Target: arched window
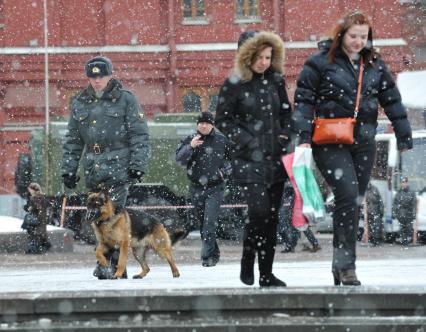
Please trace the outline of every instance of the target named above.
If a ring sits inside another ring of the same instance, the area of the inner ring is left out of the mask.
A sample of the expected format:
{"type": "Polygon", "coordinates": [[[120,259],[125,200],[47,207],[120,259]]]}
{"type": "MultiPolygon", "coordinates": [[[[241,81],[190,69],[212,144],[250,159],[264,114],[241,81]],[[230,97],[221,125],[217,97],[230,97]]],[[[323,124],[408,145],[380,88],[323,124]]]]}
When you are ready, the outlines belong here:
{"type": "Polygon", "coordinates": [[[208,111],[213,113],[217,110],[216,109],[218,102],[218,94],[214,94],[210,96],[209,101],[208,107],[208,111]]]}
{"type": "Polygon", "coordinates": [[[188,93],[183,96],[183,103],[182,101],[183,107],[183,111],[186,112],[201,112],[201,98],[197,94],[192,91],[189,91],[188,93]]]}

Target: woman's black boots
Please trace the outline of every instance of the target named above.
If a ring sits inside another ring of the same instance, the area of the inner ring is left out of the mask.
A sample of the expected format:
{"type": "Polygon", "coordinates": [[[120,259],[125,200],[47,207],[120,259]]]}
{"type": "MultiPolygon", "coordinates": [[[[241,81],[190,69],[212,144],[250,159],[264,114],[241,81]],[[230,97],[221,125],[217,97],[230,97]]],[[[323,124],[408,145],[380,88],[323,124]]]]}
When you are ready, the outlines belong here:
{"type": "Polygon", "coordinates": [[[277,278],[271,273],[269,276],[261,276],[259,279],[259,285],[262,287],[285,287],[287,286],[285,282],[277,278]]]}
{"type": "Polygon", "coordinates": [[[276,277],[272,273],[273,263],[275,252],[276,238],[273,236],[264,234],[265,240],[261,248],[259,248],[258,252],[259,272],[260,270],[259,285],[262,287],[286,287],[286,283],[276,277]]]}
{"type": "Polygon", "coordinates": [[[334,283],[336,286],[342,284],[342,285],[359,286],[361,285],[361,283],[358,279],[356,275],[355,269],[345,269],[341,270],[332,270],[333,275],[334,279],[334,283]]]}
{"type": "Polygon", "coordinates": [[[253,285],[254,283],[254,259],[246,259],[242,258],[241,261],[241,266],[240,279],[244,284],[249,285],[253,285]]]}

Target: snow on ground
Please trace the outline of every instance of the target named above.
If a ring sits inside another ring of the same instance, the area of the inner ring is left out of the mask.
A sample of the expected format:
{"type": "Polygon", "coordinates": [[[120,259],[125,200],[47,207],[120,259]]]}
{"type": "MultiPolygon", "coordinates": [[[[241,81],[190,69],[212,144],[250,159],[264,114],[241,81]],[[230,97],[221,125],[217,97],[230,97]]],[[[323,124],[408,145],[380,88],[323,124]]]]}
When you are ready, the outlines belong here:
{"type": "MultiPolygon", "coordinates": [[[[19,218],[7,216],[0,216],[0,233],[21,232],[26,232],[20,228],[23,222],[23,220],[19,218]]],[[[57,229],[59,229],[60,228],[55,226],[49,225],[47,225],[47,230],[50,231],[57,229]]]]}
{"type": "MultiPolygon", "coordinates": [[[[36,267],[8,267],[2,266],[0,277],[0,293],[39,292],[55,291],[118,290],[147,289],[166,289],[170,291],[177,291],[181,289],[216,288],[243,288],[258,287],[258,277],[257,264],[255,268],[255,277],[256,282],[254,286],[244,286],[239,279],[239,271],[240,267],[238,263],[220,262],[216,267],[202,267],[198,261],[193,264],[178,264],[181,276],[180,278],[173,278],[169,267],[166,262],[151,264],[151,272],[143,280],[130,278],[139,271],[139,267],[133,263],[128,266],[128,272],[130,279],[114,280],[98,280],[92,276],[93,267],[88,268],[82,267],[58,268],[42,264],[36,267]]],[[[426,291],[426,255],[419,258],[365,260],[359,259],[357,263],[357,274],[364,286],[371,287],[383,287],[401,289],[407,287],[417,287],[420,292],[426,291]]],[[[325,287],[334,285],[331,273],[331,261],[305,261],[295,262],[274,262],[274,274],[285,281],[289,287],[325,287]]],[[[19,232],[22,219],[1,216],[0,221],[0,232],[19,232]]],[[[58,228],[48,225],[53,229],[58,228]]]]}
{"type": "MultiPolygon", "coordinates": [[[[258,287],[257,283],[253,286],[245,286],[239,280],[239,264],[219,264],[214,267],[206,268],[199,265],[178,265],[181,274],[181,278],[173,278],[170,269],[167,264],[151,266],[151,272],[143,279],[99,280],[92,276],[92,268],[47,268],[27,269],[3,268],[0,277],[0,293],[11,292],[83,291],[90,290],[103,290],[164,289],[175,291],[182,289],[217,288],[241,288],[258,287]]],[[[359,261],[357,271],[359,278],[366,287],[382,287],[402,289],[406,287],[414,287],[421,292],[426,291],[426,259],[359,261]]],[[[330,270],[330,262],[305,261],[294,263],[274,263],[274,274],[286,281],[289,287],[317,287],[332,286],[333,282],[330,270]]],[[[139,272],[137,265],[128,266],[129,277],[139,272]]],[[[256,283],[258,279],[258,274],[256,270],[256,283]]]]}

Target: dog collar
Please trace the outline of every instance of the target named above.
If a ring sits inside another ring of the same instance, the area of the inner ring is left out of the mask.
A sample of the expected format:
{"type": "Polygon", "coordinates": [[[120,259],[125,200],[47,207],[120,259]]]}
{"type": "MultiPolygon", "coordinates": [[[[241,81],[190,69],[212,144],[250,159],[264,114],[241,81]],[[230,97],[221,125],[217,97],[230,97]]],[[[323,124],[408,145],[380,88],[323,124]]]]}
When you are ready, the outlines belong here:
{"type": "Polygon", "coordinates": [[[105,220],[100,219],[100,218],[96,221],[94,221],[94,222],[96,226],[100,226],[101,224],[106,223],[113,221],[115,221],[120,217],[120,213],[119,215],[114,215],[111,217],[105,220]]]}

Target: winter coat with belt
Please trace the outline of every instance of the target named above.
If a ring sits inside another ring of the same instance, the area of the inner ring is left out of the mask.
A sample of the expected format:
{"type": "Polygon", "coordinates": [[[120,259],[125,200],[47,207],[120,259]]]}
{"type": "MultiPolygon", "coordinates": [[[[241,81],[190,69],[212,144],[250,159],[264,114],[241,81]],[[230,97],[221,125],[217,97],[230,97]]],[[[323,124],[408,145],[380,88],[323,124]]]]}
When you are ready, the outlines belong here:
{"type": "Polygon", "coordinates": [[[262,32],[245,42],[248,46],[252,43],[259,43],[259,38],[273,45],[273,56],[271,67],[262,75],[252,72],[246,59],[252,59],[257,47],[244,47],[248,54],[238,54],[235,70],[236,74],[227,78],[220,91],[216,115],[216,127],[229,138],[233,147],[232,152],[233,166],[233,177],[237,183],[258,183],[271,184],[284,181],[286,175],[280,158],[286,151],[287,141],[279,139],[279,135],[283,134],[290,138],[290,127],[291,109],[286,90],[282,67],[284,52],[280,40],[278,40],[270,33],[262,32]]]}
{"type": "MultiPolygon", "coordinates": [[[[293,118],[295,131],[300,135],[300,143],[311,143],[314,115],[323,118],[330,118],[353,117],[357,90],[358,72],[357,68],[351,64],[346,54],[341,51],[337,51],[335,63],[328,63],[327,54],[331,44],[331,40],[319,42],[319,52],[310,57],[306,62],[302,71],[298,78],[295,99],[296,110],[293,118]]],[[[386,115],[391,122],[397,139],[398,150],[412,148],[412,135],[405,108],[402,104],[400,94],[389,71],[383,62],[377,54],[370,63],[365,63],[360,104],[355,136],[367,139],[373,139],[376,133],[378,110],[378,105],[382,106],[386,115]]]]}
{"type": "Polygon", "coordinates": [[[187,176],[193,186],[202,187],[210,187],[222,183],[232,173],[232,169],[230,161],[230,151],[228,139],[217,129],[213,128],[209,134],[203,136],[204,143],[198,147],[193,149],[190,144],[192,140],[198,133],[190,135],[183,140],[179,145],[176,151],[176,161],[181,165],[187,167],[187,176]]]}
{"type": "Polygon", "coordinates": [[[84,150],[84,159],[83,163],[87,188],[95,188],[100,184],[108,186],[115,184],[125,183],[128,179],[128,169],[145,172],[149,156],[148,133],[148,128],[138,101],[132,93],[122,88],[121,82],[111,78],[102,96],[98,99],[91,85],[87,88],[72,98],[70,105],[71,113],[64,145],[64,152],[62,166],[62,174],[76,174],[80,158],[84,150]]]}

